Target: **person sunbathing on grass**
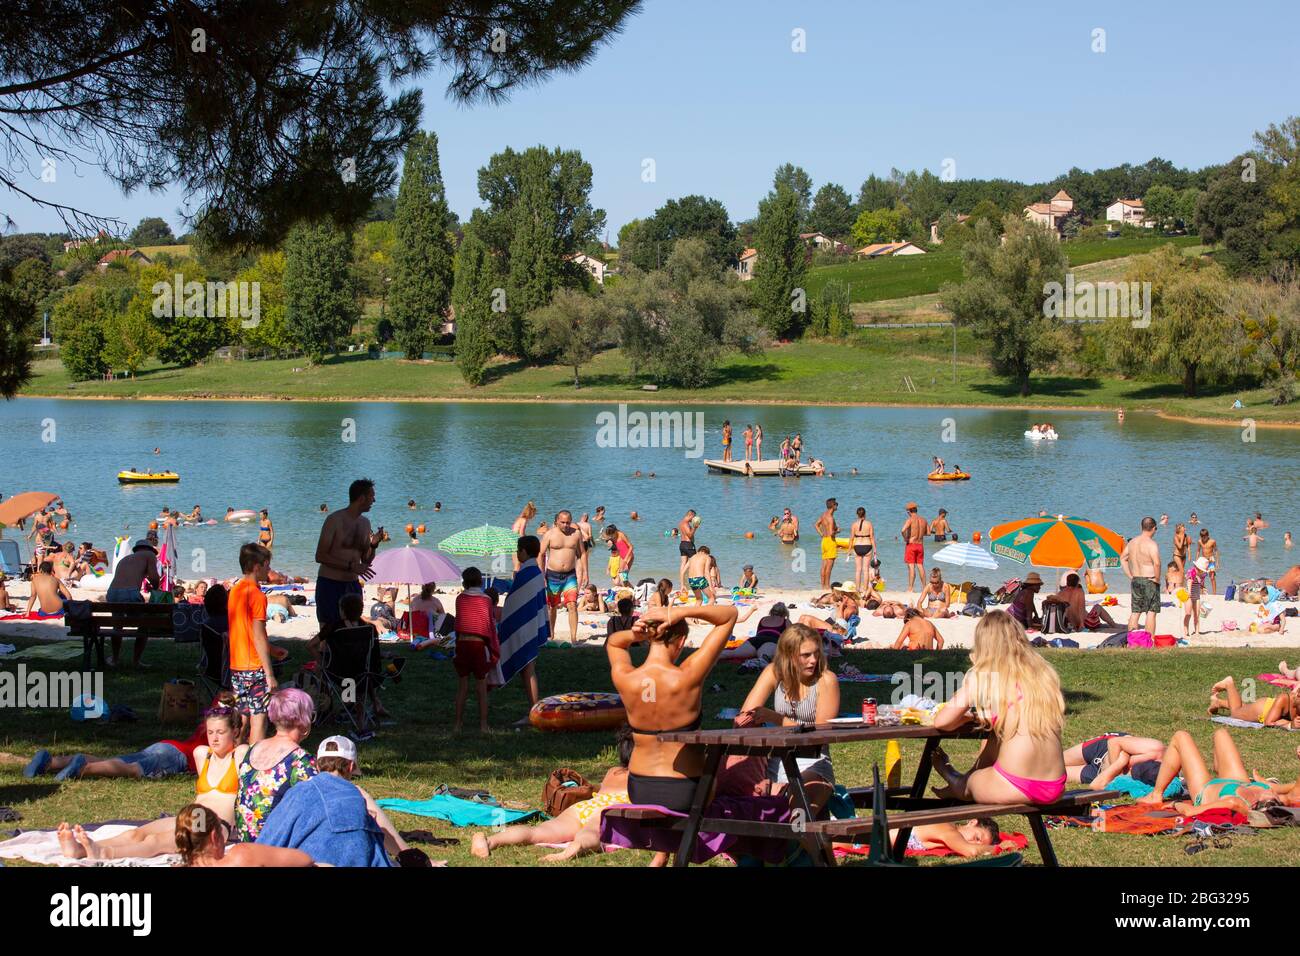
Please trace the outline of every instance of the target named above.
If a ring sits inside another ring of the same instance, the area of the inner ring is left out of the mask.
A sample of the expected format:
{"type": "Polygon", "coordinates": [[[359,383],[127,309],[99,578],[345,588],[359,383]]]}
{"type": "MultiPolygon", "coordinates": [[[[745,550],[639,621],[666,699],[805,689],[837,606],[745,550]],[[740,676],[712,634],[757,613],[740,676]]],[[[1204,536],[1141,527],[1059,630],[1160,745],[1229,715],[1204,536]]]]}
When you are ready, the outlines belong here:
{"type": "MultiPolygon", "coordinates": [[[[1000,839],[1000,830],[995,819],[985,817],[972,819],[961,824],[945,823],[918,826],[913,828],[906,847],[907,851],[918,852],[942,848],[964,858],[971,858],[990,854],[998,850],[1015,850],[1019,848],[1014,841],[1000,839]]],[[[897,837],[899,830],[891,829],[889,833],[891,844],[897,837]]]]}
{"type": "Polygon", "coordinates": [[[937,748],[931,761],[947,785],[934,790],[938,796],[984,803],[1050,805],[1061,798],[1067,778],[1060,739],[1065,707],[1058,674],[1029,644],[1022,626],[1005,611],[995,610],[981,618],[975,629],[970,671],[958,692],[934,715],[935,729],[953,731],[973,721],[994,732],[983,744],[973,769],[964,774],[953,768],[943,750],[937,748]]]}
{"type": "Polygon", "coordinates": [[[1182,774],[1188,791],[1194,798],[1191,802],[1181,801],[1174,804],[1176,811],[1186,815],[1216,808],[1232,809],[1243,812],[1281,804],[1300,805],[1300,799],[1293,799],[1289,791],[1275,790],[1273,784],[1253,780],[1247,772],[1239,751],[1226,728],[1215,730],[1213,741],[1213,764],[1215,777],[1211,774],[1194,740],[1186,730],[1179,730],[1174,734],[1164,752],[1160,770],[1151,793],[1136,800],[1139,804],[1164,805],[1164,791],[1178,774],[1182,774]]]}
{"type": "Polygon", "coordinates": [[[1163,743],[1153,738],[1136,737],[1123,732],[1102,734],[1065,750],[1064,757],[1068,782],[1085,784],[1092,790],[1103,790],[1119,775],[1130,772],[1138,765],[1152,761],[1160,762],[1165,748],[1163,743]]]}
{"type": "Polygon", "coordinates": [[[625,724],[617,733],[616,751],[619,763],[608,770],[592,798],[571,805],[556,817],[539,824],[510,826],[490,835],[475,832],[471,841],[471,852],[477,857],[487,860],[493,850],[504,846],[564,844],[563,849],[540,858],[545,862],[563,862],[600,849],[600,821],[604,809],[630,803],[627,791],[628,766],[633,748],[632,729],[625,724]]]}
{"type": "Polygon", "coordinates": [[[1295,689],[1269,697],[1264,697],[1248,702],[1244,701],[1232,677],[1227,676],[1212,687],[1207,714],[1212,717],[1227,709],[1230,716],[1236,719],[1259,723],[1266,726],[1291,727],[1300,727],[1300,692],[1295,689]],[[1225,699],[1218,696],[1220,691],[1227,693],[1225,699]]]}
{"type": "MultiPolygon", "coordinates": [[[[194,748],[194,764],[198,769],[194,806],[202,806],[215,814],[227,825],[233,825],[235,801],[239,783],[236,763],[249,748],[238,743],[242,721],[239,713],[228,706],[220,705],[209,709],[204,717],[208,744],[194,748]]],[[[124,858],[148,858],[176,852],[176,820],[165,816],[104,841],[94,841],[79,824],[71,827],[66,821],[59,824],[57,835],[63,855],[75,859],[106,860],[124,858]]]]}
{"type": "Polygon", "coordinates": [[[182,808],[173,822],[174,834],[172,852],[180,852],[183,867],[211,866],[232,867],[307,867],[328,865],[315,863],[309,855],[301,850],[262,845],[254,842],[230,843],[231,826],[209,807],[196,803],[191,803],[182,808]]]}

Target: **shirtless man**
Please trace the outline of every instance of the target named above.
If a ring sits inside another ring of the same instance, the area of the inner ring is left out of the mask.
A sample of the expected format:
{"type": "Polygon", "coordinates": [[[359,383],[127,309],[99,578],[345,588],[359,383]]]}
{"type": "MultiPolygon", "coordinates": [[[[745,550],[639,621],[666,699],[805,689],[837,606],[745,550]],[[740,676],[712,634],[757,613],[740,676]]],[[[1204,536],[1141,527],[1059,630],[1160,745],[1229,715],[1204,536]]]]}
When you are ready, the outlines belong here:
{"type": "Polygon", "coordinates": [[[589,558],[593,545],[593,530],[589,513],[584,512],[576,524],[582,536],[582,552],[578,567],[579,575],[579,591],[585,591],[590,580],[589,575],[589,558]]]}
{"type": "Polygon", "coordinates": [[[775,532],[782,544],[792,544],[799,538],[799,523],[798,518],[794,516],[789,508],[785,508],[781,517],[778,521],[775,532]]]}
{"type": "Polygon", "coordinates": [[[1244,538],[1247,542],[1249,547],[1253,549],[1257,547],[1260,540],[1259,531],[1268,527],[1268,523],[1263,520],[1261,513],[1256,512],[1253,518],[1248,518],[1246,524],[1244,538]]]}
{"type": "Polygon", "coordinates": [[[538,562],[545,576],[550,630],[555,636],[557,612],[561,605],[566,607],[572,642],[578,641],[578,565],[582,551],[582,534],[572,520],[571,512],[566,510],[556,513],[555,523],[542,538],[538,562]]]}
{"type": "Polygon", "coordinates": [[[383,526],[372,533],[369,521],[365,516],[375,502],[374,483],[368,479],[358,479],[349,486],[349,506],[328,515],[322,527],[315,555],[319,568],[316,586],[316,612],[318,621],[321,626],[340,620],[339,601],[346,594],[363,595],[363,587],[358,578],[369,579],[372,575],[371,565],[378,545],[383,539],[383,526]]]}
{"type": "Polygon", "coordinates": [[[902,527],[900,532],[905,545],[904,561],[908,572],[908,584],[907,593],[911,594],[918,579],[924,582],[924,549],[923,538],[929,529],[928,522],[917,513],[918,505],[915,501],[906,503],[907,518],[902,527]]]}
{"type": "Polygon", "coordinates": [[[838,504],[836,498],[827,498],[826,503],[826,509],[817,520],[815,528],[821,537],[821,567],[820,582],[822,588],[829,589],[831,581],[831,575],[837,554],[837,547],[835,539],[839,529],[834,516],[838,504]]]}
{"type": "Polygon", "coordinates": [[[679,553],[681,557],[679,572],[679,588],[684,590],[686,586],[686,569],[689,558],[695,554],[694,538],[696,531],[695,519],[697,514],[693,509],[689,509],[678,524],[676,530],[679,541],[679,553]]]}
{"type": "Polygon", "coordinates": [[[716,603],[716,591],[714,582],[717,572],[716,562],[707,546],[701,546],[686,562],[686,586],[693,591],[695,597],[703,603],[703,597],[707,597],[708,603],[716,603]]]}
{"type": "Polygon", "coordinates": [[[943,650],[944,640],[932,621],[926,618],[915,608],[907,608],[904,614],[904,625],[891,649],[916,651],[943,650]]]}
{"type": "Polygon", "coordinates": [[[41,562],[38,572],[31,579],[31,593],[24,613],[31,614],[34,606],[39,602],[39,613],[43,616],[52,616],[62,613],[64,600],[71,600],[72,596],[66,585],[53,575],[52,561],[41,562]]]}
{"type": "Polygon", "coordinates": [[[935,535],[948,535],[950,528],[947,519],[947,510],[942,508],[938,511],[938,515],[929,525],[929,533],[935,535]]]}
{"type": "Polygon", "coordinates": [[[1158,544],[1154,537],[1157,527],[1157,521],[1148,515],[1141,520],[1141,535],[1127,541],[1121,555],[1121,567],[1131,580],[1131,611],[1128,624],[1129,631],[1137,630],[1139,618],[1145,614],[1146,631],[1151,634],[1156,634],[1156,615],[1160,608],[1159,570],[1161,566],[1158,544]]]}
{"type": "Polygon", "coordinates": [[[1209,594],[1217,594],[1217,567],[1218,549],[1217,540],[1212,538],[1208,529],[1202,528],[1199,533],[1198,547],[1200,556],[1206,558],[1209,563],[1208,569],[1209,581],[1209,594]]]}

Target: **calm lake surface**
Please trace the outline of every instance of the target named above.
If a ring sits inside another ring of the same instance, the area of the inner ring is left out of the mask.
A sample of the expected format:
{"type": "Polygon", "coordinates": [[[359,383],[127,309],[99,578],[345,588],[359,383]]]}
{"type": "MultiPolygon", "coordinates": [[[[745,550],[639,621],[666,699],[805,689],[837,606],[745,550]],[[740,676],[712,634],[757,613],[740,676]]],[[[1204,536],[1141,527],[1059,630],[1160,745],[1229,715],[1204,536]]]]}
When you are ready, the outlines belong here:
{"type": "MultiPolygon", "coordinates": [[[[752,563],[767,585],[814,586],[819,567],[814,523],[827,497],[836,496],[844,535],[858,506],[865,507],[883,546],[884,576],[891,587],[905,579],[898,533],[906,500],[915,499],[928,519],[944,506],[963,541],[998,522],[1049,512],[1088,517],[1131,536],[1145,514],[1171,516],[1157,536],[1167,561],[1175,523],[1195,511],[1221,545],[1220,586],[1235,578],[1277,574],[1299,560],[1282,547],[1282,531],[1300,531],[1297,503],[1300,430],[1262,430],[1247,444],[1239,428],[1195,426],[1132,413],[1121,426],[1112,413],[871,408],[699,406],[632,406],[632,410],[700,413],[704,424],[703,458],[719,458],[722,419],[735,424],[737,457],[743,458],[742,428],[751,421],[764,426],[764,457],[774,457],[783,434],[800,432],[808,454],[823,458],[834,477],[787,479],[714,476],[682,447],[601,447],[599,415],[617,405],[93,401],[22,399],[0,404],[0,491],[45,490],[62,494],[76,521],[66,536],[104,546],[120,533],[141,536],[163,506],[220,518],[228,507],[269,510],[276,529],[275,567],[312,577],[321,503],[342,508],[350,480],[364,475],[376,481],[378,499],[370,518],[402,544],[407,522],[429,526],[421,544],[430,548],[455,531],[485,523],[508,526],[529,498],[549,522],[560,508],[593,512],[598,504],[634,540],[636,577],[677,572],[677,541],[664,535],[691,506],[704,516],[697,541],[712,546],[727,584],[735,583],[743,563],[752,563]],[[787,505],[802,521],[806,568],[765,527],[787,505]],[[179,471],[179,485],[120,486],[115,473],[130,468],[179,471]],[[934,453],[974,475],[970,482],[940,485],[925,480],[934,453]],[[1241,539],[1246,517],[1258,509],[1272,527],[1253,554],[1241,539]],[[1022,437],[1031,422],[1052,420],[1062,440],[1036,443],[1022,437]],[[355,423],[355,441],[344,441],[347,419],[355,423]],[[52,422],[55,441],[42,441],[52,422]]],[[[255,525],[181,528],[181,553],[203,548],[209,575],[236,574],[238,545],[256,538],[255,525]]],[[[1019,568],[1003,563],[1005,574],[946,571],[948,579],[992,580],[1013,576],[1019,568]]],[[[593,579],[604,584],[605,553],[593,553],[593,579]]],[[[853,561],[840,559],[835,577],[851,577],[853,561]]]]}

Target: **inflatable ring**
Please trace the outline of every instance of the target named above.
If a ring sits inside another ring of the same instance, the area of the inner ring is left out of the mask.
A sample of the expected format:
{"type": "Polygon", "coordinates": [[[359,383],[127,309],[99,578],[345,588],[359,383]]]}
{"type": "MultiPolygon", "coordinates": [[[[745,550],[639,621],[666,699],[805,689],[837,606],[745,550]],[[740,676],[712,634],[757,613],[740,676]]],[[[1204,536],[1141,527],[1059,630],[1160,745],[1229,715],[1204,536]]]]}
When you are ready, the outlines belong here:
{"type": "Polygon", "coordinates": [[[933,472],[928,474],[928,480],[933,481],[953,481],[968,480],[972,477],[969,473],[961,472],[933,472]]]}
{"type": "Polygon", "coordinates": [[[626,720],[626,711],[620,696],[614,693],[600,692],[573,692],[544,698],[531,708],[529,718],[531,725],[540,730],[550,732],[581,732],[611,730],[619,728],[626,720]]]}
{"type": "Polygon", "coordinates": [[[226,515],[224,520],[228,522],[245,522],[251,520],[256,516],[256,512],[246,509],[231,511],[226,515]]]}

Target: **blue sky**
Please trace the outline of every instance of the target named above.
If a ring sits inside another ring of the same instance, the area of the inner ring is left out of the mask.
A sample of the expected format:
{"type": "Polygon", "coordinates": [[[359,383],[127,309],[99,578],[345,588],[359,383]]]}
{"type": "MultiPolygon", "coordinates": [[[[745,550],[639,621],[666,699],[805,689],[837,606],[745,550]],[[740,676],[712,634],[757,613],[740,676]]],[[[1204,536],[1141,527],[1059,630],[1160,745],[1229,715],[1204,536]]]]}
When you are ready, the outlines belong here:
{"type": "MultiPolygon", "coordinates": [[[[1037,2],[810,0],[648,0],[642,12],[585,68],[515,92],[503,106],[456,107],[444,97],[445,76],[426,76],[424,127],[438,132],[449,202],[464,219],[477,204],[476,173],[494,151],[543,143],[579,149],[594,168],[593,201],[607,212],[611,241],[622,223],[651,212],[668,199],[696,192],[722,200],[735,220],[752,217],[777,165],[790,160],[806,168],[816,187],[833,180],[854,193],[865,177],[894,167],[939,170],[945,158],[954,159],[957,178],[1049,179],[1075,165],[1087,169],[1161,157],[1191,168],[1228,159],[1251,144],[1251,133],[1300,110],[1293,43],[1300,28],[1300,6],[1291,0],[1228,4],[1205,2],[1037,2]],[[805,30],[806,53],[791,51],[793,30],[805,30]],[[1105,53],[1092,52],[1095,28],[1105,29],[1105,53]],[[654,159],[656,181],[643,182],[642,163],[654,159]]],[[[161,215],[179,230],[181,191],[123,197],[96,170],[60,171],[57,184],[31,183],[32,192],[134,223],[145,215],[161,215]]],[[[0,203],[21,231],[58,231],[56,215],[5,194],[0,203]]]]}

